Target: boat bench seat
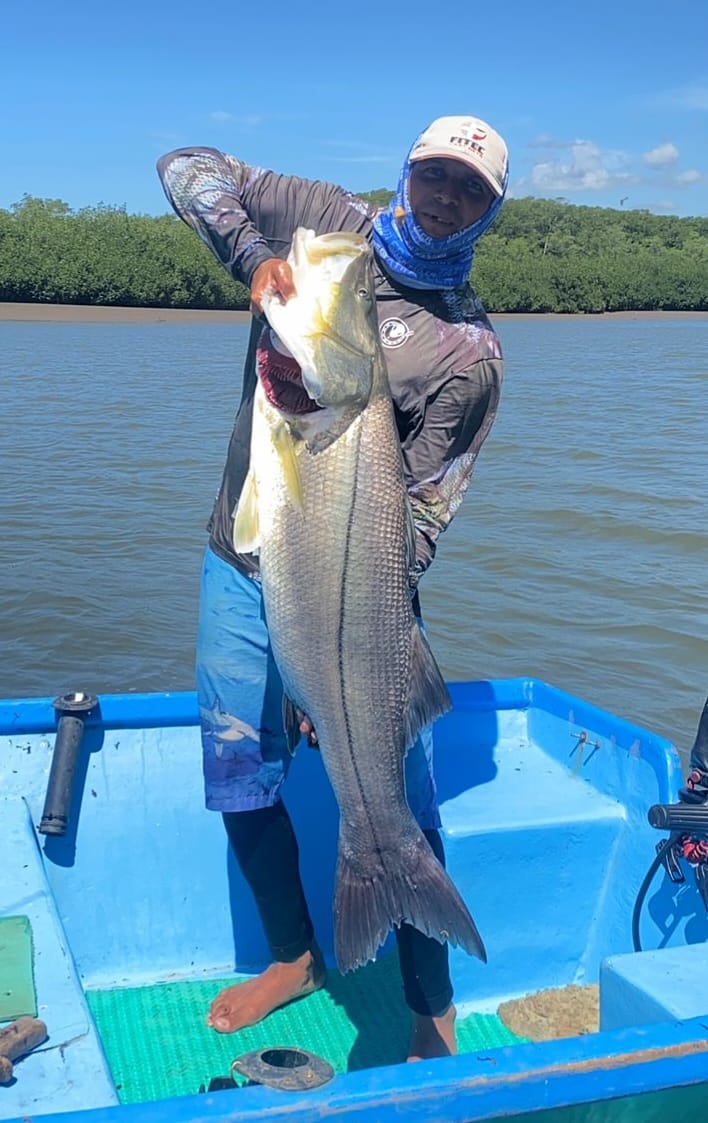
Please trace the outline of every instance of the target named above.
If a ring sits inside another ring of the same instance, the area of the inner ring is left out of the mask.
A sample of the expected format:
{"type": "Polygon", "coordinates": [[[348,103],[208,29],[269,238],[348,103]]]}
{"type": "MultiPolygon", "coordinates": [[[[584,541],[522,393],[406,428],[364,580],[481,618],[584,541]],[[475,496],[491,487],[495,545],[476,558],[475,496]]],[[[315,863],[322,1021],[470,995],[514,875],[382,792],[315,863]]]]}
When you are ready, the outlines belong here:
{"type": "Polygon", "coordinates": [[[448,830],[455,835],[518,831],[524,832],[585,822],[618,822],[626,817],[623,805],[605,795],[583,777],[572,772],[571,761],[560,763],[531,740],[514,734],[498,740],[484,772],[475,759],[479,755],[474,745],[461,745],[452,750],[446,745],[441,753],[435,748],[436,779],[441,803],[445,809],[448,830]]]}
{"type": "MultiPolygon", "coordinates": [[[[0,887],[0,916],[28,916],[31,925],[34,955],[34,979],[37,1001],[37,1016],[47,1025],[48,1041],[16,1063],[13,1082],[0,1089],[3,1118],[61,1111],[66,1112],[118,1103],[118,1098],[84,994],[46,875],[36,832],[25,800],[17,796],[0,798],[0,822],[2,826],[5,862],[0,887]]],[[[86,901],[87,920],[90,924],[91,904],[86,901]]]]}
{"type": "Polygon", "coordinates": [[[602,962],[600,972],[600,1027],[607,1030],[708,1016],[708,944],[699,943],[688,945],[609,957],[602,962]]]}
{"type": "Polygon", "coordinates": [[[530,742],[520,743],[517,737],[512,743],[501,742],[495,747],[493,780],[456,788],[452,777],[443,775],[439,786],[447,862],[454,881],[469,907],[483,936],[493,930],[495,942],[488,947],[489,968],[483,969],[459,951],[454,956],[456,995],[460,1001],[473,1003],[586,980],[605,918],[607,879],[628,828],[625,808],[580,777],[569,783],[568,768],[530,742]],[[509,924],[500,924],[499,917],[509,917],[509,924]]]}

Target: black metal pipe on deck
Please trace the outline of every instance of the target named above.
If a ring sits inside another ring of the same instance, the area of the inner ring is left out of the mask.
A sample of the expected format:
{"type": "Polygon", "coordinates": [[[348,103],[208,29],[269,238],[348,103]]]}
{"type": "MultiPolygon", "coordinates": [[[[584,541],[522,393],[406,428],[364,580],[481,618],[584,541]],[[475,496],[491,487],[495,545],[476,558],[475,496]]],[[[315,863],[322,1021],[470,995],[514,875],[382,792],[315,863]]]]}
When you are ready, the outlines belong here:
{"type": "Polygon", "coordinates": [[[53,705],[58,715],[57,730],[43,813],[38,829],[40,833],[51,835],[64,835],[67,829],[77,766],[79,759],[86,717],[97,704],[97,698],[93,695],[77,691],[55,699],[53,705]]]}

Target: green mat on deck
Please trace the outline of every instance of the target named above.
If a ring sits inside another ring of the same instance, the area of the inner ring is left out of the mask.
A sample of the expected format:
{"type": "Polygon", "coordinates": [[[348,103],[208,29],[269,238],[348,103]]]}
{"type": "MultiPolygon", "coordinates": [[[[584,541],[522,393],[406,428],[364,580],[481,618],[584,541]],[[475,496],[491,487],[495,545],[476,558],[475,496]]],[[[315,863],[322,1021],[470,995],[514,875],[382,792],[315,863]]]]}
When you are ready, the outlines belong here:
{"type": "Polygon", "coordinates": [[[0,1023],[11,1021],[22,1016],[36,1016],[37,1011],[33,969],[33,945],[31,924],[27,916],[0,917],[0,1023]]]}
{"type": "MultiPolygon", "coordinates": [[[[228,1075],[231,1063],[237,1056],[254,1049],[278,1046],[301,1047],[325,1058],[338,1072],[397,1063],[405,1059],[410,1019],[403,1002],[396,953],[343,978],[334,970],[328,973],[327,988],[276,1012],[259,1025],[228,1035],[220,1035],[203,1024],[210,1003],[221,989],[237,980],[233,976],[222,980],[177,982],[127,989],[89,991],[86,998],[95,1019],[121,1103],[137,1103],[195,1093],[214,1076],[228,1075]]],[[[495,1015],[473,1015],[457,1023],[460,1052],[499,1047],[520,1042],[495,1015]]]]}

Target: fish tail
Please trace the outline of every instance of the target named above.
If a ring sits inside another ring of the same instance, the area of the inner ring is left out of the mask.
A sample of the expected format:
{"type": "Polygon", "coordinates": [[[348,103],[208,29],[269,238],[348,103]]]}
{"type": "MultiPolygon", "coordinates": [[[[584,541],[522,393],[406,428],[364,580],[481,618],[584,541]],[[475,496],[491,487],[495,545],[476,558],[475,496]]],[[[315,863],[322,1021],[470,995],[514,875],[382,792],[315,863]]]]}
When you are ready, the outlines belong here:
{"type": "Polygon", "coordinates": [[[474,921],[458,891],[421,832],[410,855],[410,846],[388,859],[375,877],[365,877],[356,871],[340,848],[337,873],[334,909],[335,923],[335,952],[339,970],[345,973],[373,960],[390,930],[404,922],[442,943],[447,942],[486,962],[486,951],[474,921]]]}

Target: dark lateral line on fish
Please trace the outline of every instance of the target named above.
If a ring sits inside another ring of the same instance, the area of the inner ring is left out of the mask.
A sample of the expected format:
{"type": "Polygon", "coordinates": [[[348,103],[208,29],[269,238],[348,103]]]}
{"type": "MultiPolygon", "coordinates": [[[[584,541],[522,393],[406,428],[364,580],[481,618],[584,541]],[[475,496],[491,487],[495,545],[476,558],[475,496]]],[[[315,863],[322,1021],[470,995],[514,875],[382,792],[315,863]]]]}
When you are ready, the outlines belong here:
{"type": "MultiPolygon", "coordinates": [[[[360,773],[355,755],[352,750],[352,735],[344,685],[344,673],[342,661],[344,617],[344,608],[345,598],[341,597],[340,606],[338,633],[338,656],[339,676],[342,698],[342,706],[347,733],[347,747],[359,790],[362,795],[361,803],[370,826],[377,854],[381,856],[381,849],[377,836],[376,826],[370,814],[368,804],[363,798],[363,787],[360,773]]],[[[349,564],[349,544],[359,485],[359,474],[354,473],[354,485],[347,522],[347,532],[343,571],[343,588],[346,588],[346,577],[349,564]]],[[[357,455],[360,451],[361,445],[361,427],[356,435],[357,455]]]]}

